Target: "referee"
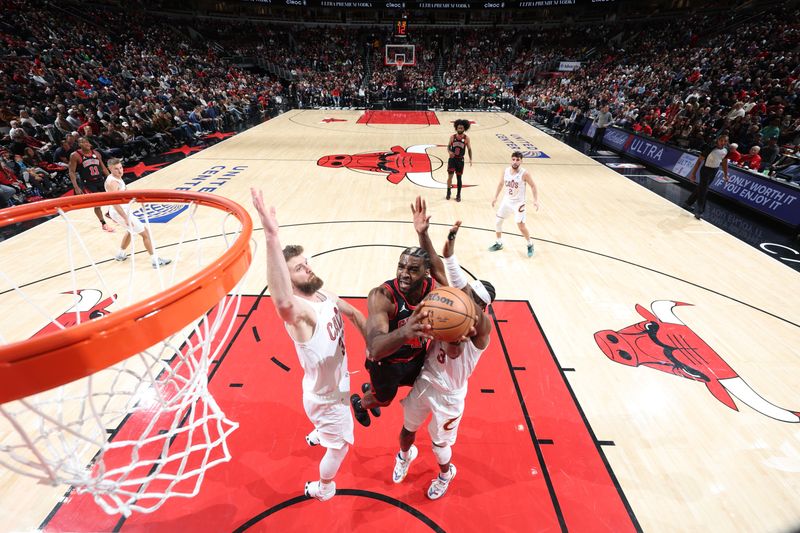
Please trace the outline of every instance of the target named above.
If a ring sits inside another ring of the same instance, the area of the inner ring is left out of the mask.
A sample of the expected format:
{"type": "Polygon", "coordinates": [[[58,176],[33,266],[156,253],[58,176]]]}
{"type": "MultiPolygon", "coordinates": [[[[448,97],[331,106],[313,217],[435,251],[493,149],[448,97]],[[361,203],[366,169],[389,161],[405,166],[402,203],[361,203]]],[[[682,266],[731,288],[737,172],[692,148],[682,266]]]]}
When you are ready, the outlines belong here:
{"type": "Polygon", "coordinates": [[[729,181],[728,166],[728,135],[720,135],[714,144],[707,144],[703,149],[700,156],[693,167],[689,177],[692,182],[697,183],[696,174],[699,168],[700,181],[698,185],[684,204],[685,209],[690,209],[694,204],[694,217],[699,220],[705,209],[708,190],[711,183],[715,177],[720,166],[722,166],[725,182],[729,181]]]}

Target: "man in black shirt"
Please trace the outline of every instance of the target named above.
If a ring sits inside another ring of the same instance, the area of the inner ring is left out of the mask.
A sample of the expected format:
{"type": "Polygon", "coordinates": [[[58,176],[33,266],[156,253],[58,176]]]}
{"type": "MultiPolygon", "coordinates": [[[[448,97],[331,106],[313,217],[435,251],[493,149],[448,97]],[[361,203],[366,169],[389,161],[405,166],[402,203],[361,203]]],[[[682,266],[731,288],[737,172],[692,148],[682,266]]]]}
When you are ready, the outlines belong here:
{"type": "Polygon", "coordinates": [[[716,175],[720,165],[723,169],[725,182],[729,181],[728,168],[728,150],[727,146],[728,140],[728,135],[722,135],[717,138],[715,143],[707,145],[703,148],[700,156],[693,167],[689,175],[689,179],[693,182],[697,182],[696,175],[699,168],[700,179],[699,184],[684,204],[684,208],[688,209],[694,205],[694,214],[695,218],[700,219],[705,209],[707,192],[710,185],[716,175]]]}

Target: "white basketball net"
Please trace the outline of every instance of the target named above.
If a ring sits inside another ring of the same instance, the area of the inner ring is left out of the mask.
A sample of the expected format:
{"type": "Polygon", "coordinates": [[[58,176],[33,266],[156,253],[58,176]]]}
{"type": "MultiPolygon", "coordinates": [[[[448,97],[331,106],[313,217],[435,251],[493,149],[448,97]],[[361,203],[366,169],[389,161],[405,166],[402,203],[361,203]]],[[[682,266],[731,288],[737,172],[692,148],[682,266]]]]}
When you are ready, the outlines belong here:
{"type": "MultiPolygon", "coordinates": [[[[69,484],[80,493],[90,493],[106,513],[128,516],[133,512],[153,512],[172,496],[192,497],[198,493],[206,469],[231,459],[226,440],[239,424],[228,420],[208,391],[208,377],[212,364],[230,337],[242,297],[238,287],[215,307],[181,332],[166,338],[163,342],[116,365],[78,381],[0,406],[0,411],[11,427],[0,422],[0,465],[50,484],[69,484]]],[[[128,300],[134,299],[131,288],[145,276],[156,276],[162,289],[175,283],[176,273],[204,265],[204,241],[198,234],[194,203],[183,214],[183,232],[179,243],[155,251],[173,259],[172,263],[153,272],[149,260],[136,259],[136,254],[128,258],[128,300]]],[[[114,294],[107,284],[109,255],[96,263],[72,220],[74,212],[61,213],[57,219],[47,222],[54,232],[59,221],[66,226],[70,273],[74,294],[81,299],[64,316],[86,321],[80,312],[99,297],[91,291],[80,292],[77,272],[93,271],[106,297],[114,294]]],[[[56,327],[65,327],[51,313],[47,313],[26,290],[17,285],[0,268],[0,279],[56,327]]],[[[238,220],[234,231],[224,229],[228,220],[237,220],[229,216],[222,221],[222,239],[227,249],[241,229],[238,220]]],[[[148,209],[141,209],[155,246],[160,228],[147,220],[148,209]]],[[[115,297],[110,313],[131,303],[122,296],[115,297]]],[[[0,343],[8,343],[5,331],[0,331],[0,343]]],[[[141,250],[141,239],[134,235],[132,240],[141,250]]],[[[118,226],[117,235],[126,230],[118,226]]]]}

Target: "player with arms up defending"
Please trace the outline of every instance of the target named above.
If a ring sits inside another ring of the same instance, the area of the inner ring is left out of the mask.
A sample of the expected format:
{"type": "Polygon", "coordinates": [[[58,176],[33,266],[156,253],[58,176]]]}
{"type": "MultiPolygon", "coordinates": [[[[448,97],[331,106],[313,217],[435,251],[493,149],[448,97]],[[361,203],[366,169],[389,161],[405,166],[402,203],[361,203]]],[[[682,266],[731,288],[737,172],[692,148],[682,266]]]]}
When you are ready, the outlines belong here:
{"type": "Polygon", "coordinates": [[[344,338],[343,314],[364,334],[365,319],[362,313],[333,294],[321,289],[323,282],[310,268],[300,246],[288,246],[282,250],[278,235],[278,224],[274,207],[266,210],[261,192],[251,189],[253,201],[261,219],[267,243],[267,279],[272,301],[294,343],[304,374],[302,384],[304,409],[315,429],[305,439],[311,445],[320,444],[327,449],[319,465],[320,481],[306,482],[305,495],[324,501],[332,498],[336,493],[334,478],[351,445],[354,443],[353,422],[348,403],[350,384],[344,338]]]}
{"type": "Polygon", "coordinates": [[[400,434],[400,450],[397,456],[392,476],[394,483],[400,483],[406,477],[410,463],[419,455],[414,443],[417,431],[428,417],[432,415],[428,428],[432,443],[433,452],[439,466],[439,472],[428,488],[427,495],[429,499],[438,499],[444,495],[456,473],[456,467],[451,463],[452,452],[451,447],[455,444],[459,425],[464,412],[468,381],[482,354],[489,345],[492,322],[485,310],[495,297],[494,287],[487,281],[477,280],[468,285],[454,254],[455,237],[460,225],[460,220],[451,228],[443,255],[452,286],[461,289],[472,298],[477,309],[482,310],[471,332],[457,344],[434,340],[429,345],[422,370],[408,396],[401,401],[404,409],[404,422],[400,434]]]}

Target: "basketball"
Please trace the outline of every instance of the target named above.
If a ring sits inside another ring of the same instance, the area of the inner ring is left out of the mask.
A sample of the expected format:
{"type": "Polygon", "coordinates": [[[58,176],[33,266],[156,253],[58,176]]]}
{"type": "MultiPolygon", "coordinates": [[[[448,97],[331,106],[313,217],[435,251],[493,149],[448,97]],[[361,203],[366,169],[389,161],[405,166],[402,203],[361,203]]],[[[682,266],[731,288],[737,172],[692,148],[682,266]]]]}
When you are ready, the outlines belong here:
{"type": "Polygon", "coordinates": [[[431,326],[431,334],[435,339],[447,342],[454,342],[467,335],[476,322],[475,308],[470,297],[461,290],[451,287],[441,287],[430,292],[419,307],[420,312],[430,312],[428,322],[431,326]]]}

